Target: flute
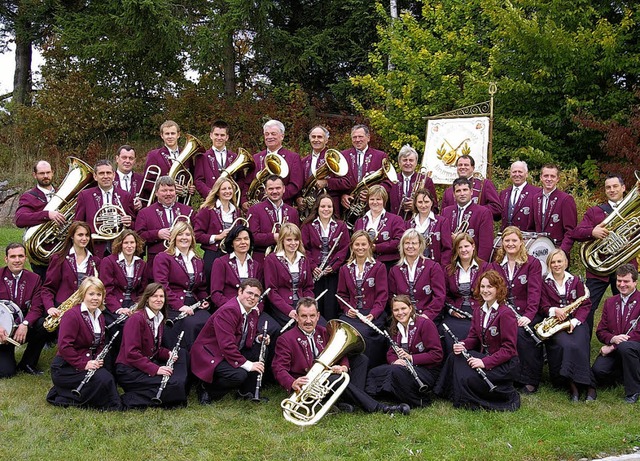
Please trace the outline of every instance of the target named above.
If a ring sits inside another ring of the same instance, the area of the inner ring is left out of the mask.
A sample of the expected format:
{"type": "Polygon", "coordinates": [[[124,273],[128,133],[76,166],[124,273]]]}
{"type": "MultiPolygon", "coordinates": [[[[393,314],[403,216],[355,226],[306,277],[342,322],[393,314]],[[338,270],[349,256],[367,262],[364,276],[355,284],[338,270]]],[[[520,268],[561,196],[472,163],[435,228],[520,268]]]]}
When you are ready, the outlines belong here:
{"type": "MultiPolygon", "coordinates": [[[[267,341],[267,331],[268,323],[266,320],[263,327],[262,337],[262,341],[259,356],[259,361],[264,365],[266,361],[267,341]]],[[[260,391],[262,383],[263,373],[259,373],[257,378],[255,392],[252,401],[259,402],[261,401],[260,395],[260,391]]]]}
{"type": "MultiPolygon", "coordinates": [[[[384,331],[379,328],[365,316],[348,304],[346,301],[336,294],[336,298],[355,312],[357,316],[360,320],[379,334],[389,340],[391,346],[398,357],[400,357],[400,351],[404,350],[391,338],[387,331],[384,331]]],[[[428,390],[428,386],[424,384],[418,375],[412,362],[407,358],[402,358],[405,361],[406,367],[418,385],[420,394],[428,390]]]]}
{"type": "MultiPolygon", "coordinates": [[[[495,390],[496,386],[491,382],[486,373],[482,368],[475,368],[476,371],[481,377],[489,387],[489,393],[495,390]]],[[[445,331],[452,339],[456,343],[463,344],[459,340],[446,324],[447,323],[442,323],[442,326],[445,331]]],[[[465,347],[462,352],[463,357],[468,361],[472,357],[469,353],[465,347]]]]}
{"type": "MultiPolygon", "coordinates": [[[[184,331],[181,331],[178,337],[176,344],[170,353],[169,357],[165,365],[172,370],[174,369],[174,364],[177,359],[180,348],[180,344],[184,335],[184,331]]],[[[162,404],[161,396],[170,378],[169,374],[162,377],[161,383],[157,392],[156,396],[151,399],[152,402],[158,405],[162,404]]]]}
{"type": "MultiPolygon", "coordinates": [[[[524,325],[522,328],[531,336],[537,346],[541,345],[543,343],[540,339],[535,333],[528,325],[524,325]]],[[[523,317],[522,316],[522,315],[518,313],[514,306],[510,303],[506,301],[506,305],[513,311],[516,316],[518,320],[523,317]]]]}
{"type": "Polygon", "coordinates": [[[445,307],[459,314],[468,319],[472,319],[473,318],[472,314],[465,311],[454,306],[454,305],[447,303],[445,303],[445,307]]]}
{"type": "MultiPolygon", "coordinates": [[[[281,334],[287,330],[293,325],[296,320],[295,318],[291,318],[282,328],[279,333],[281,334]]],[[[326,293],[329,289],[326,289],[315,298],[316,302],[320,300],[326,293]]]]}
{"type": "MultiPolygon", "coordinates": [[[[174,320],[168,319],[166,321],[167,326],[172,327],[173,327],[174,323],[185,318],[189,315],[188,311],[182,311],[174,320]]],[[[194,311],[197,309],[201,308],[202,305],[209,299],[211,295],[209,295],[203,299],[187,307],[190,308],[194,311]]]]}
{"type": "Polygon", "coordinates": [[[317,277],[314,276],[313,281],[316,282],[324,275],[324,271],[328,263],[330,258],[337,247],[342,236],[344,232],[340,232],[338,236],[335,240],[327,255],[326,256],[318,267],[320,271],[320,275],[317,277]]]}
{"type": "MultiPolygon", "coordinates": [[[[93,370],[88,370],[83,379],[76,389],[72,389],[72,394],[77,397],[81,397],[81,391],[84,386],[92,377],[96,373],[97,369],[91,369],[93,370]]],[[[105,346],[102,351],[98,355],[95,360],[104,360],[112,345],[114,341],[120,332],[116,331],[109,342],[105,346]]]]}

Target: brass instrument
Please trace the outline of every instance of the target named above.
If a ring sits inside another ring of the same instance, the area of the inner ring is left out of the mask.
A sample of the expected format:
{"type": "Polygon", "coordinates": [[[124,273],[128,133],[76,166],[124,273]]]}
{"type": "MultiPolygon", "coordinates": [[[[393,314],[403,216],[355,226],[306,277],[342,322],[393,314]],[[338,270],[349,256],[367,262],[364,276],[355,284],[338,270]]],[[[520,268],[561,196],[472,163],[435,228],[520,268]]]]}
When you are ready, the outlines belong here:
{"type": "Polygon", "coordinates": [[[331,174],[336,177],[344,177],[348,172],[348,165],[347,161],[339,151],[334,149],[328,149],[325,154],[325,163],[318,168],[315,173],[308,178],[302,189],[301,194],[303,199],[302,206],[300,213],[301,220],[307,217],[309,213],[315,204],[317,196],[320,192],[317,187],[317,181],[326,178],[331,174]]]}
{"type": "Polygon", "coordinates": [[[93,220],[93,225],[97,232],[90,235],[93,240],[112,240],[119,236],[124,230],[124,226],[122,222],[122,217],[127,215],[121,206],[113,204],[105,204],[95,213],[93,220]]]}
{"type": "Polygon", "coordinates": [[[161,168],[157,165],[149,165],[145,172],[140,190],[135,195],[134,202],[138,201],[141,203],[142,207],[146,207],[153,203],[155,199],[156,185],[157,180],[161,177],[161,168]],[[151,190],[148,197],[146,195],[146,190],[151,190]],[[147,189],[145,187],[147,183],[151,186],[147,189]]]}
{"type": "MultiPolygon", "coordinates": [[[[568,318],[562,322],[556,317],[546,317],[543,321],[535,325],[534,330],[541,339],[545,340],[551,337],[558,332],[564,330],[570,330],[570,319],[568,318]]],[[[585,286],[585,294],[563,308],[566,309],[566,314],[569,315],[576,311],[584,301],[590,298],[590,290],[585,286]]]]}
{"type": "MultiPolygon", "coordinates": [[[[186,165],[192,158],[206,151],[202,143],[194,135],[186,134],[186,143],[183,149],[179,154],[177,159],[174,159],[168,174],[175,182],[177,186],[179,185],[184,188],[178,197],[178,201],[188,206],[192,196],[187,189],[195,183],[193,176],[186,165]]],[[[155,196],[155,187],[152,195],[155,196]]]]}
{"type": "Polygon", "coordinates": [[[580,257],[588,271],[601,276],[606,276],[612,273],[622,264],[635,257],[640,250],[640,171],[634,171],[637,181],[635,186],[618,205],[601,223],[609,232],[607,237],[582,244],[580,250],[580,257]]]}
{"type": "Polygon", "coordinates": [[[366,175],[356,186],[350,194],[353,198],[349,208],[343,213],[343,218],[349,230],[353,230],[356,220],[363,216],[368,205],[367,202],[360,199],[360,193],[366,191],[370,187],[387,179],[393,183],[397,183],[398,179],[396,171],[392,164],[387,158],[383,158],[381,168],[366,175]]]}
{"type": "MultiPolygon", "coordinates": [[[[189,215],[177,215],[174,219],[169,229],[169,233],[171,234],[177,222],[182,221],[184,221],[188,223],[191,223],[190,218],[192,212],[190,212],[189,215]]],[[[163,243],[165,248],[169,248],[169,241],[164,239],[163,243]]],[[[195,238],[195,234],[193,237],[195,238]]]]}
{"type": "MultiPolygon", "coordinates": [[[[432,176],[432,171],[428,171],[426,167],[421,167],[418,171],[410,196],[405,199],[410,200],[412,203],[416,195],[419,190],[425,188],[427,178],[432,176]]],[[[410,211],[403,211],[403,220],[408,220],[410,216],[409,215],[410,211]]]]}
{"type": "MultiPolygon", "coordinates": [[[[238,217],[234,220],[229,228],[229,230],[234,229],[232,228],[236,227],[240,222],[244,227],[249,228],[249,220],[251,219],[252,215],[253,214],[249,214],[246,218],[240,216],[238,217]]],[[[226,235],[225,237],[219,244],[219,248],[222,253],[228,253],[226,246],[226,235]]]]}
{"type": "Polygon", "coordinates": [[[262,170],[258,172],[249,187],[247,194],[248,204],[251,206],[261,201],[265,193],[265,183],[267,178],[272,175],[276,175],[284,179],[289,176],[289,167],[285,159],[277,153],[270,153],[265,156],[264,161],[265,166],[262,170]]]}
{"type": "Polygon", "coordinates": [[[82,300],[79,293],[79,288],[66,300],[61,304],[57,308],[60,312],[59,316],[55,317],[49,314],[45,319],[43,325],[44,329],[49,332],[53,332],[57,330],[60,324],[61,319],[65,312],[72,308],[74,305],[79,304],[82,300]]]}
{"type": "Polygon", "coordinates": [[[241,193],[239,186],[232,176],[244,168],[255,169],[255,163],[251,154],[244,148],[240,147],[238,150],[238,155],[236,159],[221,172],[216,182],[222,178],[229,178],[232,182],[234,186],[235,203],[236,207],[240,203],[241,193]]]}
{"type": "Polygon", "coordinates": [[[32,263],[47,266],[52,255],[61,249],[69,227],[74,219],[77,202],[77,196],[82,190],[94,186],[93,168],[83,161],[74,157],[69,157],[69,169],[66,175],[55,194],[42,211],[57,211],[63,214],[66,220],[64,225],[60,226],[52,220],[27,228],[23,237],[26,253],[32,263]]]}
{"type": "Polygon", "coordinates": [[[350,379],[348,373],[342,373],[332,382],[328,379],[332,373],[331,368],[336,363],[345,355],[352,353],[362,353],[365,349],[365,341],[355,328],[343,321],[332,319],[327,324],[327,330],[329,334],[329,340],[326,347],[315,360],[313,365],[307,374],[308,383],[304,385],[300,391],[294,393],[288,398],[284,399],[281,403],[284,418],[288,421],[299,426],[306,426],[316,424],[338,399],[349,383],[350,379]]]}
{"type": "Polygon", "coordinates": [[[461,233],[465,233],[468,231],[469,227],[469,215],[465,216],[463,215],[462,219],[452,234],[457,235],[461,233]]]}

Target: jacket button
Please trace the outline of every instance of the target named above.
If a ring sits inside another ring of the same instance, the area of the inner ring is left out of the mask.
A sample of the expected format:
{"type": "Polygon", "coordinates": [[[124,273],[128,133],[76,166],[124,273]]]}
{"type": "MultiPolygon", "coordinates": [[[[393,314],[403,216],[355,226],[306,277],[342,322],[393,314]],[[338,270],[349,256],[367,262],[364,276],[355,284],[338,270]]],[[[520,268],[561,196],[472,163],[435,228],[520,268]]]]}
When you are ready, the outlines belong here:
{"type": "Polygon", "coordinates": [[[213,360],[212,359],[210,363],[212,364],[216,361],[213,360]]]}

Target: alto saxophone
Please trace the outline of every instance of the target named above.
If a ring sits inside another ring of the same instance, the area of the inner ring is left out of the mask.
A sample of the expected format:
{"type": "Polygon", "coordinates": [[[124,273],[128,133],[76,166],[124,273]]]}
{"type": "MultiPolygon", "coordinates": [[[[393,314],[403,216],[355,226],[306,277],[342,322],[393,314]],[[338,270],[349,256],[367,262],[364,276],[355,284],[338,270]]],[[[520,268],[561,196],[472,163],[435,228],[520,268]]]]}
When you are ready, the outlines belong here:
{"type": "Polygon", "coordinates": [[[59,315],[57,316],[48,315],[45,319],[43,326],[47,332],[53,332],[57,330],[60,324],[61,319],[64,313],[70,309],[75,305],[80,303],[82,300],[79,294],[79,288],[66,300],[57,307],[59,311],[59,315]]]}
{"type": "MultiPolygon", "coordinates": [[[[570,329],[570,319],[567,318],[565,321],[560,321],[557,317],[548,317],[541,322],[535,325],[534,329],[539,337],[544,340],[549,338],[560,331],[570,329]]],[[[576,311],[584,301],[590,297],[590,290],[585,286],[585,294],[566,306],[565,307],[567,316],[576,311]]]]}

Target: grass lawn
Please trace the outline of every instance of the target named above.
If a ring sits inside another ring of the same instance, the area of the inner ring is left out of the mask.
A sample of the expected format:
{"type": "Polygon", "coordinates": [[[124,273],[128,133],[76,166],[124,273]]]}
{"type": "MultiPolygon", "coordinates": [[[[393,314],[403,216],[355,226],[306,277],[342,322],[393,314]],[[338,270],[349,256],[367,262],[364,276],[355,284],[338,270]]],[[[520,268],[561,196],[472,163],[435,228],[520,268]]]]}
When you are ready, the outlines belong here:
{"type": "MultiPolygon", "coordinates": [[[[630,452],[640,443],[639,406],[624,404],[622,387],[599,391],[597,402],[572,404],[564,393],[543,384],[538,394],[522,397],[522,408],[514,413],[493,413],[456,410],[447,401],[436,401],[431,407],[414,411],[407,417],[363,413],[326,415],[316,427],[300,428],[284,421],[279,406],[286,393],[273,385],[263,392],[271,401],[260,405],[226,398],[209,406],[200,406],[192,394],[187,408],[172,410],[151,409],[143,412],[110,413],[54,407],[46,403],[45,396],[51,385],[50,373],[47,369],[44,376],[37,377],[21,374],[11,379],[0,380],[0,434],[4,448],[0,459],[85,461],[90,459],[119,460],[226,460],[283,459],[323,460],[344,459],[530,460],[580,459],[630,452]]],[[[0,251],[8,242],[21,239],[21,230],[0,228],[0,251]]],[[[45,370],[54,356],[55,350],[45,349],[39,365],[45,370]]],[[[596,351],[599,345],[594,340],[591,350],[596,351]]]]}

